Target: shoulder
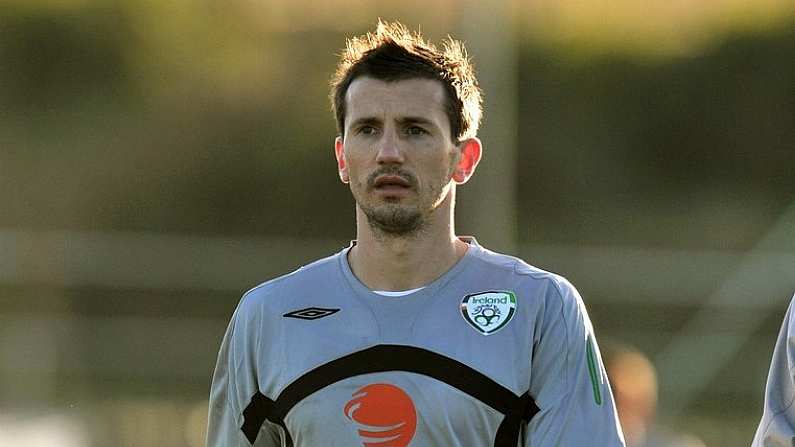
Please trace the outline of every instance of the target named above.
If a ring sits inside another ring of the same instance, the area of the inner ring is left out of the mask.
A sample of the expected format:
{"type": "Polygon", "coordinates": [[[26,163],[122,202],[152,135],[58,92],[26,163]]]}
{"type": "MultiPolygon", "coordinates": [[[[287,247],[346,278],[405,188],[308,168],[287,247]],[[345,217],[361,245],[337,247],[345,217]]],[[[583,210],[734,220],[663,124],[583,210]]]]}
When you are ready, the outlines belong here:
{"type": "Polygon", "coordinates": [[[252,288],[243,294],[236,312],[245,314],[260,313],[264,308],[275,309],[283,307],[285,303],[291,301],[291,297],[303,294],[329,285],[340,277],[339,257],[344,255],[345,251],[315,261],[292,272],[264,282],[252,288]]]}
{"type": "Polygon", "coordinates": [[[564,276],[536,267],[517,257],[491,251],[478,246],[475,257],[482,267],[497,272],[514,277],[521,285],[535,289],[543,289],[546,295],[556,299],[568,301],[572,300],[576,301],[580,299],[579,294],[574,286],[564,276]]]}
{"type": "Polygon", "coordinates": [[[787,328],[787,333],[788,337],[795,337],[795,294],[791,299],[787,310],[785,315],[784,324],[787,328]]]}
{"type": "Polygon", "coordinates": [[[534,266],[517,257],[507,255],[494,252],[478,246],[474,254],[480,267],[490,279],[496,276],[502,278],[501,283],[509,283],[518,295],[531,302],[536,323],[542,327],[559,327],[574,330],[583,326],[589,326],[586,308],[578,291],[568,279],[561,275],[534,266]],[[558,326],[555,322],[559,322],[563,324],[558,326]]]}

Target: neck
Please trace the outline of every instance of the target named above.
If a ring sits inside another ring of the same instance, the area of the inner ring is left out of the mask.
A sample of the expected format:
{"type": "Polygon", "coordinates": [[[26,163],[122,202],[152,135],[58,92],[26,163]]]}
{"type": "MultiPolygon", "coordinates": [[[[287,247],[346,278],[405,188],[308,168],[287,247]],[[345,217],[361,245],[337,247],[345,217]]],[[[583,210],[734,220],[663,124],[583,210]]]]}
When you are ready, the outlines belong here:
{"type": "Polygon", "coordinates": [[[399,291],[422,287],[443,275],[465,255],[468,245],[454,235],[452,207],[450,202],[437,208],[421,230],[409,236],[397,236],[378,234],[371,228],[362,212],[357,208],[357,244],[349,251],[348,260],[354,275],[371,290],[399,291]]]}

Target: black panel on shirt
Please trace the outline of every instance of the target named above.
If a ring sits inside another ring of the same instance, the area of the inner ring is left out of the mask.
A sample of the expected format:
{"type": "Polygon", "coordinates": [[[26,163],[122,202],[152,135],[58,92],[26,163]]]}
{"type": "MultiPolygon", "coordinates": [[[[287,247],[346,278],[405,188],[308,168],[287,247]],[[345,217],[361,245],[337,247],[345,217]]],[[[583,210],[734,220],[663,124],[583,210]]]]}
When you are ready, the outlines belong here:
{"type": "Polygon", "coordinates": [[[494,447],[517,447],[522,422],[529,422],[539,409],[531,396],[527,393],[519,396],[478,371],[458,361],[422,348],[400,345],[377,345],[328,362],[306,373],[287,386],[274,402],[259,392],[254,395],[243,413],[244,423],[241,429],[251,444],[256,440],[259,430],[266,419],[283,427],[288,447],[292,447],[292,440],[284,421],[286,414],[302,399],[327,386],[351,377],[373,373],[393,371],[404,371],[431,377],[458,389],[505,415],[496,435],[494,447]]]}

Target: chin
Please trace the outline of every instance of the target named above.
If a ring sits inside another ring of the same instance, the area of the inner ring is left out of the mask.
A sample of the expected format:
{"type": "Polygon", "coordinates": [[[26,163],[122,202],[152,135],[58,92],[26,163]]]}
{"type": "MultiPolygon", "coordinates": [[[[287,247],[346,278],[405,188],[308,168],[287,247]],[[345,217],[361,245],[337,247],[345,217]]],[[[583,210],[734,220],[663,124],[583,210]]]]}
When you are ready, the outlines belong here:
{"type": "Polygon", "coordinates": [[[421,211],[415,206],[405,205],[401,205],[399,200],[390,203],[385,201],[378,204],[365,204],[359,203],[358,205],[370,224],[388,233],[398,234],[405,233],[410,233],[419,227],[424,220],[421,211]]]}

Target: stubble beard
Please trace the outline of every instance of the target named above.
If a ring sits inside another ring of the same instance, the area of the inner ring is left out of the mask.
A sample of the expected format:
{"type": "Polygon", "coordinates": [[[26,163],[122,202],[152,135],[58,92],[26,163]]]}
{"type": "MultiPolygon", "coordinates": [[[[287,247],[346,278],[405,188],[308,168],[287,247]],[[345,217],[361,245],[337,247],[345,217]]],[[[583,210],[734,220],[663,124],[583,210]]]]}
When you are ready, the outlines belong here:
{"type": "Polygon", "coordinates": [[[419,209],[396,203],[392,203],[388,202],[380,206],[370,206],[360,202],[358,205],[364,214],[370,227],[375,235],[387,237],[410,237],[419,234],[424,226],[426,221],[419,209]]]}
{"type": "Polygon", "coordinates": [[[370,203],[366,197],[358,197],[355,190],[353,195],[357,205],[365,216],[368,224],[376,238],[382,239],[391,238],[411,238],[421,234],[425,228],[435,208],[442,200],[445,187],[430,187],[425,196],[420,189],[419,183],[414,176],[396,169],[385,168],[370,175],[366,183],[367,189],[371,191],[378,175],[388,173],[402,176],[407,179],[417,194],[418,203],[414,204],[401,203],[400,199],[388,198],[381,203],[370,203]],[[429,204],[423,201],[428,200],[429,204]]]}

